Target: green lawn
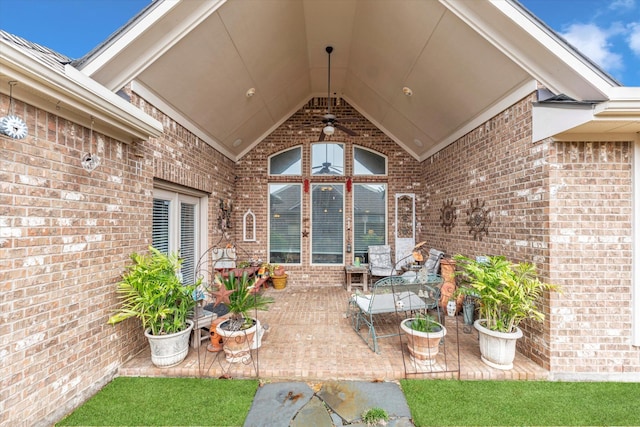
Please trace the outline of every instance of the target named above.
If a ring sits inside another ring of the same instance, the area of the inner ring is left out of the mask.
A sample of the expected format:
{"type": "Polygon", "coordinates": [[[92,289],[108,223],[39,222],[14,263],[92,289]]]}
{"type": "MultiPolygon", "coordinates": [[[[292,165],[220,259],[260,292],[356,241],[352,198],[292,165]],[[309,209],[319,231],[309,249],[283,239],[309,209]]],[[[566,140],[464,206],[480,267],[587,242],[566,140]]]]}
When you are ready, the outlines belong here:
{"type": "MultiPolygon", "coordinates": [[[[640,426],[640,383],[582,382],[415,380],[402,380],[401,385],[406,397],[416,426],[520,426],[525,425],[548,426],[640,426]]],[[[103,426],[108,425],[131,426],[242,426],[258,387],[258,380],[229,380],[186,378],[139,378],[121,377],[115,379],[73,413],[56,426],[103,426]]]]}
{"type": "Polygon", "coordinates": [[[78,409],[55,426],[217,426],[242,426],[249,410],[258,387],[258,380],[228,380],[185,378],[168,378],[120,377],[115,379],[78,409]]]}
{"type": "Polygon", "coordinates": [[[402,380],[401,385],[407,399],[416,426],[520,426],[525,425],[548,426],[640,426],[640,383],[583,382],[501,381],[402,380]]]}

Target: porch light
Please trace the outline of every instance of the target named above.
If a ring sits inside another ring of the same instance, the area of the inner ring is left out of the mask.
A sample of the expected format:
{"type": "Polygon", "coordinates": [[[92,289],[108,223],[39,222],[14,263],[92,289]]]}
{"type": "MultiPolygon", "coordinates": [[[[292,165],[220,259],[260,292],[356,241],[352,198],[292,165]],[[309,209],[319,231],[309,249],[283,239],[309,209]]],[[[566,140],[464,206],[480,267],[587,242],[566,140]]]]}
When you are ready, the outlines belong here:
{"type": "Polygon", "coordinates": [[[323,128],[323,133],[328,136],[330,136],[334,134],[335,132],[335,128],[330,123],[323,128]]]}

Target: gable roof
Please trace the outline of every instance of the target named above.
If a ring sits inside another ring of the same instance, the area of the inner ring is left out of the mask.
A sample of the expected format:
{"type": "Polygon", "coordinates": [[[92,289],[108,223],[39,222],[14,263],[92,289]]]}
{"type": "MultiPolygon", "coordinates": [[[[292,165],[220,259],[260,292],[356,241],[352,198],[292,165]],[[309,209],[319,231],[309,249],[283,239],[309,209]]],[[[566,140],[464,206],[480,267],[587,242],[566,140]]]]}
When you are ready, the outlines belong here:
{"type": "MultiPolygon", "coordinates": [[[[639,131],[640,93],[622,87],[514,0],[469,1],[465,0],[393,1],[347,0],[276,0],[254,1],[232,0],[189,1],[156,0],[87,56],[72,64],[79,70],[114,93],[130,82],[134,90],[229,158],[237,160],[313,97],[327,97],[327,45],[335,47],[331,59],[331,96],[343,98],[418,160],[423,160],[543,85],[555,95],[562,95],[585,106],[578,114],[565,103],[541,103],[533,108],[544,112],[534,116],[534,139],[584,133],[585,125],[600,120],[597,129],[625,139],[639,131]],[[255,96],[247,96],[251,88],[255,96]]],[[[337,131],[337,139],[349,137],[337,131]]]]}

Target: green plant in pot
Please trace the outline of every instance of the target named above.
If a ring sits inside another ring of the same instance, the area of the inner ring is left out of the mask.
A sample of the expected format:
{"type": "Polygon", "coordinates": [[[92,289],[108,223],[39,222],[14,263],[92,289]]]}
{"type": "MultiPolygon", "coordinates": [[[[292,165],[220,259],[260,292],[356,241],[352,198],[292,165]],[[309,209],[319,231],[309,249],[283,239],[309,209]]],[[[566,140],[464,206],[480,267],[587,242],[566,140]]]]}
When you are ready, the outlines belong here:
{"type": "Polygon", "coordinates": [[[490,366],[500,369],[512,369],[515,356],[516,340],[522,336],[522,332],[518,326],[524,319],[542,323],[544,316],[538,306],[539,300],[545,291],[560,291],[558,286],[542,282],[538,277],[535,264],[525,262],[519,263],[510,262],[503,256],[490,256],[475,260],[457,254],[455,258],[460,269],[456,274],[460,276],[469,295],[475,295],[479,303],[479,319],[474,322],[474,327],[479,331],[482,360],[490,366]]]}
{"type": "Polygon", "coordinates": [[[130,257],[133,263],[129,265],[117,286],[117,292],[121,301],[121,307],[109,318],[108,323],[113,325],[133,317],[140,320],[151,347],[152,362],[159,367],[173,366],[183,361],[188,352],[189,336],[194,324],[189,318],[193,313],[196,302],[193,296],[201,280],[192,285],[183,285],[178,274],[182,261],[176,254],[165,254],[153,247],[149,247],[149,254],[132,253],[130,257]]]}
{"type": "Polygon", "coordinates": [[[250,278],[247,271],[237,278],[232,270],[227,274],[217,273],[214,277],[214,285],[211,294],[215,301],[215,306],[221,303],[227,306],[229,313],[229,319],[217,324],[216,331],[223,339],[223,347],[227,360],[232,363],[242,361],[249,357],[250,350],[259,348],[263,330],[258,320],[250,316],[250,313],[258,310],[266,311],[275,300],[257,291],[256,287],[257,277],[250,278]]]}
{"type": "Polygon", "coordinates": [[[416,317],[404,319],[401,323],[401,329],[406,333],[408,341],[408,349],[412,360],[417,367],[425,368],[429,368],[435,364],[436,358],[439,352],[439,345],[447,332],[446,328],[435,320],[433,316],[426,314],[418,314],[416,317]]]}

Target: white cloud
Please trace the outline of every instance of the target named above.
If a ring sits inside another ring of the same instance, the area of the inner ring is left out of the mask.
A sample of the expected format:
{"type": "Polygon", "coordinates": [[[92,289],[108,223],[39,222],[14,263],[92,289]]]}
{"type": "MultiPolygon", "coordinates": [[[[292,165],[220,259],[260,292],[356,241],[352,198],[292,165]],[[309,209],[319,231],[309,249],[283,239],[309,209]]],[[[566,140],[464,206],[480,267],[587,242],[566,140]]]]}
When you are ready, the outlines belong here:
{"type": "Polygon", "coordinates": [[[621,55],[612,51],[611,46],[608,40],[612,35],[619,34],[619,27],[612,28],[612,30],[606,30],[601,28],[594,24],[572,24],[566,31],[561,34],[568,42],[601,67],[610,72],[623,69],[624,67],[621,55]]]}
{"type": "Polygon", "coordinates": [[[609,9],[613,10],[626,9],[634,9],[635,5],[635,0],[613,0],[609,6],[609,9]]]}
{"type": "Polygon", "coordinates": [[[640,23],[635,23],[630,26],[631,30],[628,40],[629,46],[632,51],[638,56],[640,56],[640,23]]]}

